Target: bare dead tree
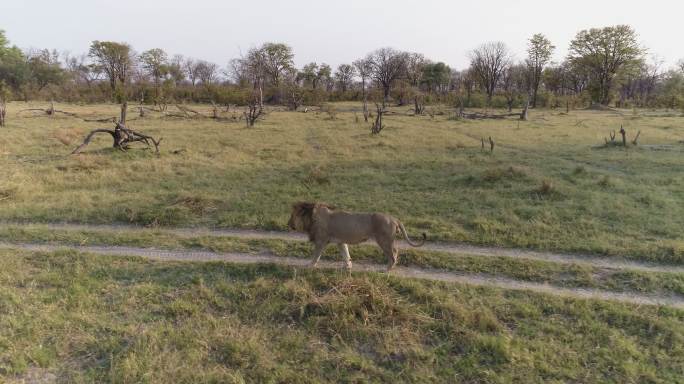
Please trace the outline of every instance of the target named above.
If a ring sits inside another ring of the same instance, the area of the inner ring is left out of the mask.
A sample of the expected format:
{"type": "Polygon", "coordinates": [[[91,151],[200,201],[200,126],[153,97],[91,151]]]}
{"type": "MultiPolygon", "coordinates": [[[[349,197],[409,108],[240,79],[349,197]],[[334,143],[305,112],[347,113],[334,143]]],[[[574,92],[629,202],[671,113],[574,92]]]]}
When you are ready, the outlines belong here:
{"type": "MultiPolygon", "coordinates": [[[[144,97],[144,92],[141,92],[139,103],[139,116],[140,118],[144,118],[145,116],[144,97]]],[[[156,104],[156,99],[155,102],[156,104]]]]}
{"type": "Polygon", "coordinates": [[[247,105],[247,109],[243,113],[246,121],[247,127],[253,127],[255,123],[262,115],[264,113],[263,106],[260,101],[260,97],[254,96],[247,105]]]}
{"type": "MultiPolygon", "coordinates": [[[[616,140],[617,134],[615,130],[609,133],[610,139],[604,137],[605,145],[598,148],[604,147],[602,148],[609,147],[622,147],[627,148],[628,144],[627,137],[627,132],[622,125],[618,132],[622,138],[621,142],[616,140]]],[[[638,131],[634,138],[630,141],[632,145],[637,146],[641,133],[641,131],[638,131]]]]}
{"type": "Polygon", "coordinates": [[[217,105],[213,100],[211,101],[212,107],[212,118],[215,119],[219,119],[220,116],[219,115],[220,113],[217,105]]]}
{"type": "Polygon", "coordinates": [[[388,101],[391,89],[396,80],[405,75],[406,67],[407,53],[390,48],[381,48],[369,54],[366,59],[372,68],[371,77],[381,85],[383,92],[383,104],[388,101]]]}
{"type": "Polygon", "coordinates": [[[286,95],[288,106],[289,111],[297,111],[301,105],[303,101],[304,97],[303,91],[299,84],[300,76],[298,72],[294,69],[289,69],[285,71],[284,78],[284,88],[286,95]]]}
{"type": "Polygon", "coordinates": [[[382,130],[384,127],[382,121],[383,115],[386,111],[384,105],[382,105],[376,102],[375,104],[376,108],[376,116],[375,121],[371,127],[371,134],[379,134],[382,130]]]}
{"type": "Polygon", "coordinates": [[[289,106],[288,104],[289,109],[296,112],[301,105],[303,100],[303,94],[299,92],[295,89],[291,89],[288,95],[289,97],[289,106]]]}
{"type": "Polygon", "coordinates": [[[487,106],[490,105],[494,92],[504,69],[508,66],[511,60],[509,50],[503,42],[491,42],[482,45],[470,52],[471,65],[471,69],[479,82],[486,92],[487,96],[487,106]]]}
{"type": "Polygon", "coordinates": [[[372,73],[373,69],[368,59],[358,59],[353,64],[356,68],[359,76],[361,79],[363,102],[363,109],[364,120],[367,124],[369,117],[368,100],[368,93],[366,87],[366,82],[370,77],[372,73]]]}
{"type": "Polygon", "coordinates": [[[418,95],[414,95],[414,111],[415,115],[421,115],[424,113],[425,109],[425,105],[424,105],[422,96],[418,95]]]}

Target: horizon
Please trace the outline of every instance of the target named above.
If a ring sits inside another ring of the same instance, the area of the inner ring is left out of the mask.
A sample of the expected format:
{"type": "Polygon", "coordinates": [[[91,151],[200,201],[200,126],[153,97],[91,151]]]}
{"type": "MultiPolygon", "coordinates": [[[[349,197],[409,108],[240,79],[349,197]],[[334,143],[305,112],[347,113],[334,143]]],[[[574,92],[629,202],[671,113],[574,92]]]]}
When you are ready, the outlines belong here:
{"type": "Polygon", "coordinates": [[[406,1],[390,2],[385,0],[366,5],[358,0],[351,0],[340,10],[339,25],[331,25],[329,11],[310,0],[296,0],[285,5],[271,0],[260,3],[261,15],[256,19],[248,4],[227,4],[210,0],[196,0],[192,9],[186,8],[187,3],[176,0],[166,1],[155,0],[139,4],[130,0],[116,2],[74,0],[66,2],[32,1],[9,4],[0,17],[0,29],[4,29],[10,43],[22,49],[55,49],[75,55],[86,54],[92,40],[106,40],[129,43],[137,53],[159,47],[171,55],[178,54],[215,63],[224,68],[231,59],[264,42],[285,43],[293,48],[295,65],[300,68],[309,62],[328,63],[334,68],[341,64],[351,62],[378,48],[387,47],[424,54],[429,59],[447,64],[453,69],[461,70],[469,65],[468,52],[483,43],[502,40],[518,60],[524,59],[528,39],[535,33],[545,34],[556,47],[552,61],[561,62],[566,55],[570,41],[581,30],[627,23],[634,28],[642,45],[647,49],[647,62],[652,62],[654,55],[664,62],[663,69],[669,69],[684,57],[684,52],[676,40],[681,33],[672,32],[671,25],[679,25],[677,18],[684,6],[657,0],[647,9],[636,9],[636,1],[598,3],[581,0],[568,9],[561,9],[565,16],[561,19],[538,0],[510,2],[494,1],[487,4],[443,5],[434,0],[424,1],[422,7],[433,19],[416,18],[411,4],[406,1]],[[94,4],[106,17],[88,17],[94,4]],[[66,29],[64,19],[77,18],[81,22],[66,29]],[[380,32],[365,32],[379,26],[380,32]],[[589,7],[594,10],[590,14],[583,11],[589,7]],[[34,14],[34,9],[41,9],[40,14],[34,14]],[[444,25],[455,20],[455,25],[444,25]],[[483,19],[490,21],[482,26],[483,19]]]}

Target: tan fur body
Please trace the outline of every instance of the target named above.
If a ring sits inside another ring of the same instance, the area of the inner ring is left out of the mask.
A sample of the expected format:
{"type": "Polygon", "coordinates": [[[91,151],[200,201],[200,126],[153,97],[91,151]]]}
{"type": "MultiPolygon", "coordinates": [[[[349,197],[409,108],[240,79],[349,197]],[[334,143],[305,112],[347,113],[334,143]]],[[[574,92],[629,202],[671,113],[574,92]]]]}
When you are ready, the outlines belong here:
{"type": "Polygon", "coordinates": [[[292,229],[309,234],[310,241],[314,243],[314,250],[312,266],[316,265],[326,245],[330,243],[337,243],[349,269],[352,267],[347,245],[360,243],[372,239],[379,245],[388,260],[388,271],[394,267],[398,260],[398,251],[394,243],[396,233],[402,234],[409,244],[416,247],[423,245],[427,235],[423,234],[423,241],[418,244],[411,242],[401,222],[389,215],[381,213],[354,213],[338,210],[331,206],[320,203],[295,203],[288,225],[292,229]]]}

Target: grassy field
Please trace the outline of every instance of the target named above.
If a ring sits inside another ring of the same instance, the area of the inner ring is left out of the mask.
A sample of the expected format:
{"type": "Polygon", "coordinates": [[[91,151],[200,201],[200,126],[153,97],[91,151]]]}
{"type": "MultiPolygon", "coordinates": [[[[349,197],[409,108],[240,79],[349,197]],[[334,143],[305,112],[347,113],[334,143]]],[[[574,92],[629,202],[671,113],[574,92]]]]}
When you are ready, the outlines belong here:
{"type": "MultiPolygon", "coordinates": [[[[163,138],[160,156],[146,150],[113,151],[109,137],[96,138],[81,156],[68,155],[90,129],[110,126],[70,117],[31,116],[23,103],[11,103],[7,127],[0,129],[0,222],[135,223],[152,229],[119,231],[57,230],[38,225],[0,225],[0,241],[73,245],[108,245],[270,254],[292,257],[310,257],[310,244],[277,240],[252,240],[206,235],[176,235],[153,228],[195,226],[284,230],[292,201],[321,200],[355,211],[385,211],[401,218],[411,233],[427,232],[432,240],[623,256],[631,259],[676,264],[684,263],[684,178],[684,116],[662,111],[532,111],[530,120],[454,120],[445,108],[432,107],[433,116],[409,117],[406,108],[393,108],[382,134],[372,137],[355,104],[337,104],[338,115],[272,111],[252,129],[225,113],[226,120],[162,118],[156,113],[129,122],[132,128],[163,138]],[[605,136],[623,124],[630,138],[641,130],[639,145],[628,149],[601,147],[605,136]],[[480,149],[480,138],[491,136],[497,144],[493,153],[480,149]]],[[[555,297],[550,295],[405,279],[372,273],[303,270],[269,265],[240,266],[223,263],[162,262],[90,255],[73,251],[37,252],[0,249],[0,382],[222,383],[365,382],[453,383],[563,382],[680,383],[684,374],[684,310],[555,297]]],[[[407,250],[401,252],[400,264],[560,286],[678,296],[684,295],[684,277],[679,273],[627,270],[540,261],[407,250]]],[[[116,105],[56,105],[59,109],[90,117],[116,116],[116,105]]],[[[354,261],[385,262],[375,247],[362,245],[351,249],[354,261]]],[[[337,258],[331,247],[325,258],[337,258]]]]}
{"type": "MultiPolygon", "coordinates": [[[[569,115],[547,111],[533,112],[529,123],[511,120],[455,121],[444,115],[413,117],[396,107],[397,115],[387,116],[385,129],[380,136],[371,137],[365,124],[356,122],[354,112],[344,112],[356,104],[341,104],[335,121],[323,113],[272,112],[252,129],[239,122],[221,122],[150,117],[130,122],[132,127],[164,138],[160,158],[149,151],[113,151],[109,137],[95,140],[82,156],[68,156],[89,129],[108,126],[67,117],[30,117],[22,103],[10,104],[9,122],[0,139],[0,219],[29,221],[122,222],[165,226],[200,225],[253,228],[284,229],[290,205],[295,200],[323,200],[351,210],[390,212],[403,220],[412,232],[427,231],[432,239],[555,250],[621,254],[634,258],[670,262],[683,261],[684,191],[683,118],[676,113],[571,111],[569,115]],[[628,149],[594,148],[623,124],[630,137],[641,130],[640,147],[628,149]],[[481,151],[479,138],[492,136],[497,145],[493,154],[481,151]]],[[[90,116],[116,116],[116,105],[83,106],[60,105],[56,108],[90,116]]]]}
{"type": "MultiPolygon", "coordinates": [[[[388,212],[402,219],[412,232],[427,231],[430,238],[484,244],[624,255],[637,259],[678,263],[683,260],[684,193],[683,118],[676,113],[571,111],[569,115],[550,111],[533,111],[529,123],[512,120],[456,121],[445,115],[414,117],[406,115],[407,109],[395,108],[396,115],[387,116],[385,130],[375,138],[350,109],[357,104],[340,104],[334,121],[324,113],[273,112],[251,129],[240,122],[222,122],[151,117],[129,122],[132,127],[164,138],[160,158],[150,151],[113,151],[109,137],[98,139],[81,156],[68,156],[89,129],[109,126],[68,117],[31,117],[23,103],[12,103],[9,109],[8,126],[0,131],[0,219],[27,221],[68,221],[98,223],[129,222],[145,225],[176,226],[204,225],[222,227],[284,229],[291,203],[296,200],[323,200],[351,210],[388,212]],[[626,151],[618,148],[598,148],[610,131],[619,129],[624,124],[630,137],[641,130],[640,146],[626,151]],[[493,154],[480,149],[480,138],[492,136],[497,144],[493,154]]],[[[96,117],[116,116],[116,105],[81,106],[60,104],[56,108],[96,117]]]]}
{"type": "Polygon", "coordinates": [[[134,258],[99,257],[71,252],[39,253],[0,251],[0,378],[18,382],[28,377],[43,379],[58,377],[60,382],[175,382],[179,383],[308,382],[451,382],[559,382],[674,383],[684,378],[684,312],[665,308],[634,306],[595,301],[564,299],[535,294],[392,278],[377,274],[344,274],[263,266],[238,266],[221,263],[152,262],[134,258]]]}

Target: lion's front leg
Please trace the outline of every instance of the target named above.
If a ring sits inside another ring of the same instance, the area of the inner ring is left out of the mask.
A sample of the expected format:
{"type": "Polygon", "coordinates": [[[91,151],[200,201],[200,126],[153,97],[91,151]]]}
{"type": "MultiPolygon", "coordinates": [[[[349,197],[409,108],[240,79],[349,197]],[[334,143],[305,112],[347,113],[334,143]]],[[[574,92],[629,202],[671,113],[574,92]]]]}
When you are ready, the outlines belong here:
{"type": "Polygon", "coordinates": [[[327,244],[322,242],[316,242],[314,246],[312,262],[310,263],[311,268],[315,268],[321,256],[324,249],[327,244]]]}
{"type": "Polygon", "coordinates": [[[343,243],[339,243],[338,246],[341,254],[346,264],[346,268],[351,271],[352,265],[350,254],[348,249],[348,245],[343,243]]]}

